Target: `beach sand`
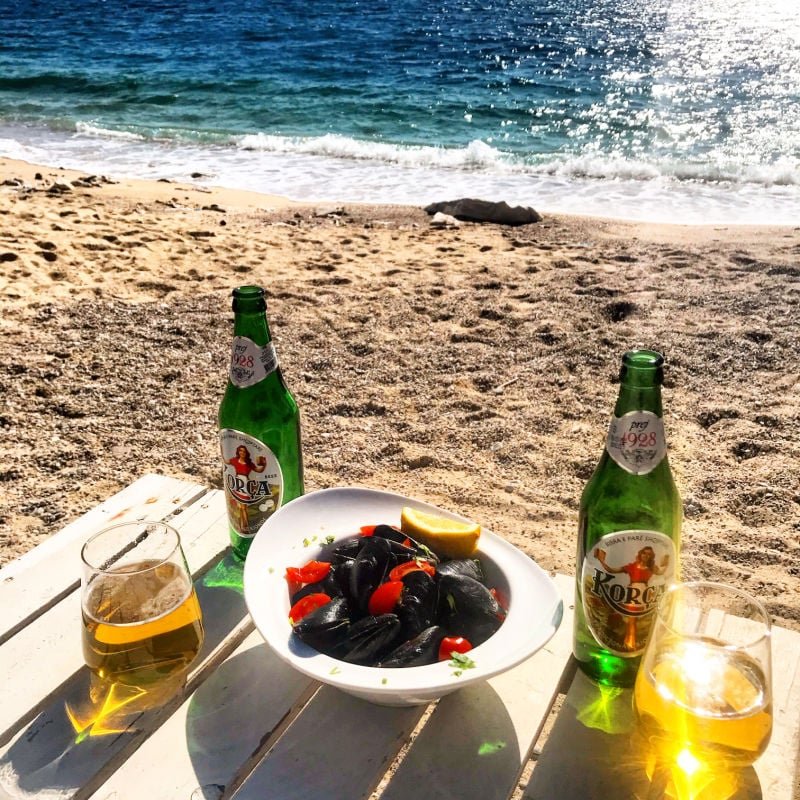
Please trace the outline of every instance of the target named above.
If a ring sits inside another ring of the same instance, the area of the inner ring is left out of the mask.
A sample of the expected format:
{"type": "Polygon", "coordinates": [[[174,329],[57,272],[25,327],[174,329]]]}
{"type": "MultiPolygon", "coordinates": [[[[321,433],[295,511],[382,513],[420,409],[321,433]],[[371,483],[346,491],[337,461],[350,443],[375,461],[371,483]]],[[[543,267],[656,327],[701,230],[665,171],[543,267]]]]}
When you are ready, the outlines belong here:
{"type": "Polygon", "coordinates": [[[301,406],[307,490],[355,484],[403,492],[472,517],[522,548],[545,568],[573,574],[579,496],[603,449],[622,352],[637,345],[660,349],[667,357],[664,404],[671,465],[685,504],[683,575],[727,581],[759,595],[779,623],[800,630],[800,404],[799,400],[800,228],[670,226],[546,215],[540,224],[514,228],[467,223],[452,229],[434,229],[422,209],[387,206],[305,206],[274,197],[165,182],[114,181],[0,159],[0,453],[0,562],[11,560],[146,471],[220,486],[215,417],[226,379],[232,326],[229,291],[238,284],[257,283],[267,287],[271,328],[286,379],[301,406]]]}

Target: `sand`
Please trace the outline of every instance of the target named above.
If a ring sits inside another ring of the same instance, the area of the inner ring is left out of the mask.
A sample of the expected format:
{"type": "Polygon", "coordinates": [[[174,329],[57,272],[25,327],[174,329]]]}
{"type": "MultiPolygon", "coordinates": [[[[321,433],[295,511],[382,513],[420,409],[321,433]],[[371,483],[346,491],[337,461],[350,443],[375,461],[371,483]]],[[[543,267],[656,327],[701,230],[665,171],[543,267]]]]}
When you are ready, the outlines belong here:
{"type": "Polygon", "coordinates": [[[664,405],[671,466],[686,507],[682,545],[684,576],[725,580],[760,596],[780,624],[800,630],[800,407],[799,394],[800,228],[656,225],[548,215],[538,224],[516,228],[471,223],[436,230],[422,209],[390,206],[305,206],[274,197],[166,182],[118,181],[0,159],[0,563],[15,558],[141,474],[153,471],[217,487],[220,483],[215,417],[226,379],[232,323],[229,293],[239,283],[260,283],[268,289],[270,323],[286,380],[301,406],[307,490],[355,484],[403,492],[468,515],[522,548],[546,569],[573,574],[579,496],[601,453],[616,394],[619,358],[630,347],[648,345],[667,357],[664,405]]]}

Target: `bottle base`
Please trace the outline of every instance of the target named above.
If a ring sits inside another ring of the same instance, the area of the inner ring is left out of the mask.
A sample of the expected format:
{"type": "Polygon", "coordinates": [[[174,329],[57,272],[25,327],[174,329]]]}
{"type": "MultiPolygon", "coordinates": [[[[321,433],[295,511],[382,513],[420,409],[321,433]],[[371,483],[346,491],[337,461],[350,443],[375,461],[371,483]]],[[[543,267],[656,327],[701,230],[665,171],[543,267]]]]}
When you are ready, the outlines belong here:
{"type": "Polygon", "coordinates": [[[598,684],[622,688],[633,688],[639,664],[640,658],[623,658],[608,652],[601,651],[589,654],[587,660],[582,660],[576,655],[576,661],[581,671],[598,684]]]}

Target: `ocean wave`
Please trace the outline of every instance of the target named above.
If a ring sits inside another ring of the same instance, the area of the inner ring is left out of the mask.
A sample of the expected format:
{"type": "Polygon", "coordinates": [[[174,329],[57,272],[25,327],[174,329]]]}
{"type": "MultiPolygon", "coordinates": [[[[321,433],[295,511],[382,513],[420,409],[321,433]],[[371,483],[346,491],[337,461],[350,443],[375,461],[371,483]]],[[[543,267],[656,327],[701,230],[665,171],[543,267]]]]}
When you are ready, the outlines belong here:
{"type": "Polygon", "coordinates": [[[534,166],[531,171],[538,174],[568,178],[588,179],[612,181],[618,180],[631,181],[666,181],[683,183],[747,185],[751,184],[767,188],[800,186],[800,163],[783,160],[771,165],[744,165],[732,163],[686,163],[667,161],[662,163],[620,158],[611,158],[593,155],[582,155],[534,166]]]}
{"type": "Polygon", "coordinates": [[[340,135],[330,134],[318,137],[289,137],[259,133],[235,138],[235,144],[241,150],[288,154],[296,154],[362,161],[374,161],[408,167],[427,167],[506,174],[544,175],[569,179],[648,182],[658,181],[745,185],[750,184],[765,187],[800,186],[800,163],[784,159],[773,164],[745,165],[721,161],[702,163],[678,162],[667,160],[660,162],[592,154],[580,154],[541,162],[541,157],[527,157],[502,151],[480,140],[474,140],[461,148],[406,145],[359,140],[340,135]]]}
{"type": "Polygon", "coordinates": [[[244,150],[310,155],[357,160],[369,160],[411,167],[439,167],[455,169],[477,169],[500,168],[509,165],[510,156],[479,140],[472,141],[463,148],[451,148],[416,145],[405,145],[359,140],[336,134],[328,134],[318,137],[285,137],[259,133],[242,136],[237,141],[237,146],[244,150]]]}
{"type": "Polygon", "coordinates": [[[146,141],[146,137],[132,132],[105,128],[88,123],[79,121],[75,125],[75,129],[77,133],[95,137],[133,141],[146,141]]]}

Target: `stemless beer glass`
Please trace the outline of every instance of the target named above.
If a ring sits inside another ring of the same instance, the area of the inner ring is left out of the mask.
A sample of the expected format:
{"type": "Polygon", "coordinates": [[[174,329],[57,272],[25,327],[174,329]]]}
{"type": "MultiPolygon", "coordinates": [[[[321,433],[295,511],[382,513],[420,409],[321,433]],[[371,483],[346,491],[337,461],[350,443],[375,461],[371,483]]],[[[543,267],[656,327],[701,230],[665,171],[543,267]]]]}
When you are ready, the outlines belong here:
{"type": "Polygon", "coordinates": [[[81,552],[83,564],[82,593],[83,649],[86,666],[101,679],[150,692],[168,682],[182,680],[189,665],[199,652],[204,636],[200,608],[176,530],[161,522],[134,522],[115,525],[100,532],[87,541],[81,552]]]}
{"type": "Polygon", "coordinates": [[[766,749],[772,729],[770,619],[762,603],[737,589],[716,583],[698,581],[672,585],[659,604],[656,621],[638,672],[634,692],[639,732],[645,742],[651,786],[660,786],[663,791],[652,791],[648,797],[696,798],[708,796],[720,800],[728,795],[722,784],[735,788],[737,772],[754,762],[766,749]],[[698,789],[708,785],[708,795],[698,789]]]}

